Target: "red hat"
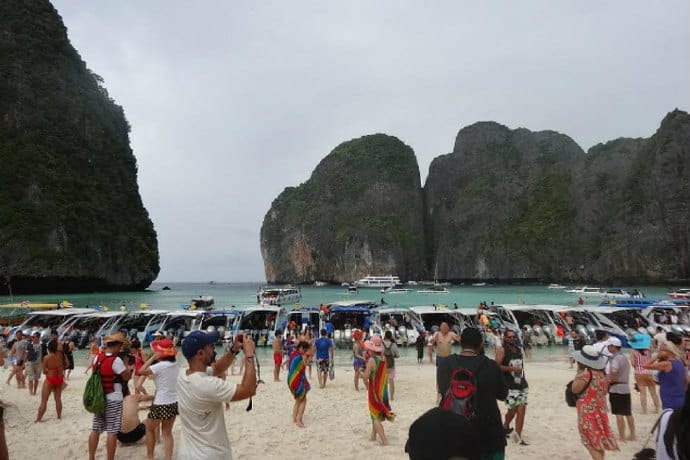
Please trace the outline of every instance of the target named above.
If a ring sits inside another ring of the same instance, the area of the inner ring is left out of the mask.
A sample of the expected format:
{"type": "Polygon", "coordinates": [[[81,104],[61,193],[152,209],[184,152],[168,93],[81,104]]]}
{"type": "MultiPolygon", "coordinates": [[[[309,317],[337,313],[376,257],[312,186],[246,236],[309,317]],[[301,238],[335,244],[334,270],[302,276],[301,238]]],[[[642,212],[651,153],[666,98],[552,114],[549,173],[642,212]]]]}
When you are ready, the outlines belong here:
{"type": "Polygon", "coordinates": [[[170,339],[163,339],[151,343],[151,349],[157,354],[161,356],[175,356],[179,352],[175,349],[173,341],[170,339]]]}

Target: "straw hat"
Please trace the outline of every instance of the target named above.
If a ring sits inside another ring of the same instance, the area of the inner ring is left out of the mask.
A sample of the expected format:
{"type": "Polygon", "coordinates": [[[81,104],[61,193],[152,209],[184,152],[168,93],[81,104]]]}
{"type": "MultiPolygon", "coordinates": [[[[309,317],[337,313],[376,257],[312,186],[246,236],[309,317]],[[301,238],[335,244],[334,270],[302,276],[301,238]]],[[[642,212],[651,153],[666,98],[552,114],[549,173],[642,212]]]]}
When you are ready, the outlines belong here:
{"type": "Polygon", "coordinates": [[[581,350],[576,351],[573,355],[573,357],[577,362],[593,369],[600,370],[604,369],[606,365],[606,359],[598,353],[598,351],[593,346],[589,345],[585,345],[581,350]]]}
{"type": "Polygon", "coordinates": [[[129,345],[130,343],[128,339],[126,337],[122,332],[117,332],[108,336],[103,338],[102,341],[103,344],[107,345],[110,343],[118,342],[123,344],[124,345],[129,345]]]}
{"type": "Polygon", "coordinates": [[[163,357],[171,356],[175,356],[178,352],[174,345],[173,341],[170,339],[163,339],[151,343],[151,348],[153,352],[163,357]]]}
{"type": "Polygon", "coordinates": [[[383,345],[381,337],[378,335],[373,335],[370,339],[365,342],[365,347],[369,350],[374,352],[377,353],[383,352],[383,345]]]}

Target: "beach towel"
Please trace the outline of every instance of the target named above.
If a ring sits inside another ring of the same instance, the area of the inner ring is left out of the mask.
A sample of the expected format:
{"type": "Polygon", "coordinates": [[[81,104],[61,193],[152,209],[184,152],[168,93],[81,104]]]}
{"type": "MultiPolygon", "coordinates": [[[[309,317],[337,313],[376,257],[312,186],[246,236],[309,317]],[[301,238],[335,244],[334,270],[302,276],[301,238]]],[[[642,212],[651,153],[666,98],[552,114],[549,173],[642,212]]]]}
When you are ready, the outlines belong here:
{"type": "Polygon", "coordinates": [[[388,388],[387,367],[380,357],[376,356],[372,358],[375,362],[375,366],[368,380],[368,403],[370,414],[372,420],[390,421],[394,421],[395,415],[390,407],[388,393],[388,388]]]}
{"type": "Polygon", "coordinates": [[[289,388],[295,399],[302,399],[306,397],[307,393],[311,388],[306,376],[306,366],[302,355],[296,350],[290,357],[287,383],[289,388]]]}

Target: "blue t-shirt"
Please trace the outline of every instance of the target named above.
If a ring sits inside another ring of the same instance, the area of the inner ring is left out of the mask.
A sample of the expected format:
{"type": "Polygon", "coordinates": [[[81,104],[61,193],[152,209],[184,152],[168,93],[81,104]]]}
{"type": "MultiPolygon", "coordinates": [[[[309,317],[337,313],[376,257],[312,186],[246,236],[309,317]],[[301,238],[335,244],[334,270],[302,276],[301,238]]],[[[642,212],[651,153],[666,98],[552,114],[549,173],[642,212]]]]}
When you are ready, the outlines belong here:
{"type": "Polygon", "coordinates": [[[325,359],[329,359],[329,350],[332,346],[332,343],[330,339],[322,337],[315,341],[316,353],[316,359],[318,360],[325,359]]]}

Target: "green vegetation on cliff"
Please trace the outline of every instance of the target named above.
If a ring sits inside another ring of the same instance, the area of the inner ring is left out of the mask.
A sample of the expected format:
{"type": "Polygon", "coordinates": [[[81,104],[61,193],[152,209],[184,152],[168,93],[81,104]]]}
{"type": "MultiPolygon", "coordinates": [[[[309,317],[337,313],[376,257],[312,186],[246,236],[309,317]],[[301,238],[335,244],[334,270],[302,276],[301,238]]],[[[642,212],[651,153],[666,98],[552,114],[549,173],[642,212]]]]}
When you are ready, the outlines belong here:
{"type": "Polygon", "coordinates": [[[101,78],[89,70],[69,42],[66,30],[58,14],[48,1],[8,0],[0,3],[0,182],[0,278],[9,279],[15,291],[36,291],[118,289],[140,289],[147,286],[157,275],[159,270],[156,232],[139,196],[136,161],[129,145],[129,127],[122,108],[110,99],[101,78]]]}

